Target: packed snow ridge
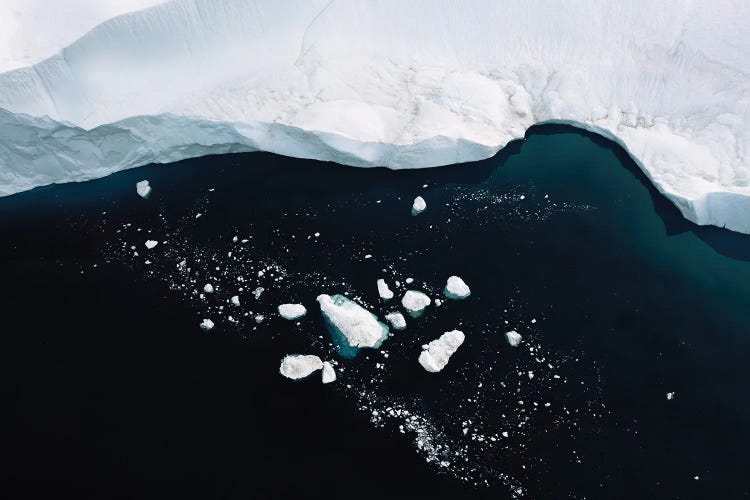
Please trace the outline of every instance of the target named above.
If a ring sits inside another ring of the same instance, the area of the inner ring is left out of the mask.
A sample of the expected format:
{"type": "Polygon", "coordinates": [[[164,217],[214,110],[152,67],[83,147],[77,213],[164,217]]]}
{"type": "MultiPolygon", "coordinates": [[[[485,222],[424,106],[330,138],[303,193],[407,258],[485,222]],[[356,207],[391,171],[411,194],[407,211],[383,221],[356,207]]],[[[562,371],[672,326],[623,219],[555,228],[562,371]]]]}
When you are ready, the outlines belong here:
{"type": "Polygon", "coordinates": [[[423,346],[423,350],[418,359],[419,363],[423,366],[426,371],[435,373],[441,371],[447,364],[450,358],[463,343],[465,338],[464,333],[458,330],[454,330],[445,333],[438,338],[423,346]]]}
{"type": "Polygon", "coordinates": [[[388,327],[382,323],[371,313],[358,304],[341,295],[330,296],[323,294],[317,297],[322,313],[329,324],[339,333],[344,336],[350,347],[379,347],[389,333],[388,327]]]}
{"type": "Polygon", "coordinates": [[[446,0],[436,9],[433,0],[332,1],[326,0],[174,0],[97,23],[122,12],[153,4],[158,0],[44,2],[40,0],[10,0],[0,4],[0,38],[0,160],[0,194],[6,195],[49,183],[86,180],[151,162],[169,162],[199,155],[259,150],[356,166],[429,167],[488,158],[537,123],[567,123],[598,133],[623,145],[658,188],[692,221],[750,233],[750,41],[746,28],[750,20],[750,2],[715,0],[709,7],[691,0],[624,0],[617,2],[586,0],[554,7],[544,0],[446,0]],[[52,29],[39,29],[42,13],[52,29]],[[78,9],[80,3],[102,7],[78,9]]]}

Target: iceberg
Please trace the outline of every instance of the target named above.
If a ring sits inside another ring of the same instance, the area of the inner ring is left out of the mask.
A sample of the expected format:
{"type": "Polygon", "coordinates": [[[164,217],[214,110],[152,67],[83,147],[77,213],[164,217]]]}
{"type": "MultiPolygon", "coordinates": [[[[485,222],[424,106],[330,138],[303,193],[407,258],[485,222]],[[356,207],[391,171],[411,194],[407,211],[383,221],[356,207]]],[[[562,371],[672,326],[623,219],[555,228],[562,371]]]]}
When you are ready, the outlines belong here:
{"type": "Polygon", "coordinates": [[[421,292],[412,290],[408,290],[404,295],[402,299],[402,305],[412,317],[416,317],[421,316],[424,310],[431,303],[431,299],[428,296],[421,292]]]}
{"type": "Polygon", "coordinates": [[[287,355],[282,360],[280,365],[279,372],[284,377],[295,380],[302,379],[323,368],[323,363],[319,357],[314,355],[287,355]]]}
{"type": "Polygon", "coordinates": [[[214,323],[212,320],[208,319],[203,319],[199,326],[204,331],[208,331],[214,328],[214,323]]]}
{"type": "Polygon", "coordinates": [[[394,294],[389,288],[386,282],[382,279],[378,279],[377,284],[378,292],[381,299],[385,300],[389,300],[393,298],[394,294]]]}
{"type": "Polygon", "coordinates": [[[342,356],[351,357],[355,355],[358,348],[366,347],[371,348],[378,348],[390,333],[388,327],[377,319],[377,317],[356,303],[341,295],[328,295],[322,294],[317,297],[323,315],[330,332],[339,345],[339,352],[342,356]]]}
{"type": "Polygon", "coordinates": [[[750,40],[745,31],[750,19],[750,2],[715,0],[709,8],[688,0],[624,0],[616,2],[589,0],[554,6],[543,0],[444,0],[437,9],[431,0],[400,1],[256,0],[121,0],[46,2],[39,0],[7,0],[0,5],[0,196],[51,183],[88,180],[149,163],[165,163],[202,155],[263,150],[284,155],[330,161],[352,166],[402,168],[431,167],[488,158],[538,123],[564,123],[592,131],[622,145],[657,188],[690,220],[750,233],[750,40]]]}
{"type": "Polygon", "coordinates": [[[322,369],[322,375],[321,379],[323,384],[333,383],[336,379],[336,373],[333,367],[330,362],[326,361],[327,362],[323,362],[322,369]]]}
{"type": "Polygon", "coordinates": [[[414,201],[412,207],[412,212],[411,210],[412,215],[417,215],[424,211],[426,208],[426,203],[424,199],[420,196],[417,196],[414,201]]]}
{"type": "Polygon", "coordinates": [[[385,318],[391,325],[395,330],[402,330],[406,328],[406,322],[404,317],[402,313],[396,312],[385,314],[385,318]]]}
{"type": "Polygon", "coordinates": [[[444,290],[444,295],[448,298],[458,300],[468,297],[470,294],[470,288],[466,284],[460,277],[456,276],[452,276],[448,278],[446,286],[444,290]]]}
{"type": "Polygon", "coordinates": [[[147,199],[150,195],[152,190],[147,179],[136,183],[136,191],[138,195],[145,199],[147,199]]]}
{"type": "Polygon", "coordinates": [[[423,350],[418,359],[419,362],[426,371],[433,373],[440,372],[447,364],[450,358],[463,343],[465,338],[464,333],[458,330],[453,330],[443,334],[438,339],[431,341],[428,345],[423,346],[423,350]]]}
{"type": "Polygon", "coordinates": [[[152,240],[148,240],[144,243],[147,248],[148,249],[152,249],[158,245],[158,241],[152,240]]]}
{"type": "Polygon", "coordinates": [[[205,286],[203,288],[204,292],[209,294],[214,292],[214,287],[209,283],[210,284],[205,284],[205,286]]]}
{"type": "Polygon", "coordinates": [[[307,311],[303,304],[283,304],[278,306],[278,311],[281,317],[288,320],[295,320],[305,315],[307,311]]]}
{"type": "Polygon", "coordinates": [[[506,332],[505,335],[509,345],[513,347],[517,347],[521,343],[522,337],[519,333],[513,330],[512,331],[506,332]]]}
{"type": "Polygon", "coordinates": [[[233,305],[237,307],[241,306],[240,305],[240,301],[239,296],[235,295],[236,296],[232,296],[230,300],[233,305]]]}

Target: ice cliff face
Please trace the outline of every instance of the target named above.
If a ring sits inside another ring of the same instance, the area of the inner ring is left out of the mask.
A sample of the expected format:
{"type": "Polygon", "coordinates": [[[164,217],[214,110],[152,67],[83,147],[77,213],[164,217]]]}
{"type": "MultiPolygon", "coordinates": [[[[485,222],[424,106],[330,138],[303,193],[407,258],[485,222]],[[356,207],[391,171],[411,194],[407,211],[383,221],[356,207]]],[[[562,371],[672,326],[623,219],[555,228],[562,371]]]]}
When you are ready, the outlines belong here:
{"type": "Polygon", "coordinates": [[[750,2],[722,0],[703,5],[687,0],[624,0],[617,2],[582,0],[563,5],[540,0],[419,0],[345,1],[301,0],[176,0],[111,19],[51,57],[32,66],[0,74],[0,192],[8,194],[48,183],[87,179],[151,162],[167,162],[203,154],[263,150],[292,156],[335,161],[353,166],[426,167],[487,158],[538,122],[564,122],[594,131],[623,144],[662,193],[666,194],[689,220],[750,233],[750,35],[750,2]]]}

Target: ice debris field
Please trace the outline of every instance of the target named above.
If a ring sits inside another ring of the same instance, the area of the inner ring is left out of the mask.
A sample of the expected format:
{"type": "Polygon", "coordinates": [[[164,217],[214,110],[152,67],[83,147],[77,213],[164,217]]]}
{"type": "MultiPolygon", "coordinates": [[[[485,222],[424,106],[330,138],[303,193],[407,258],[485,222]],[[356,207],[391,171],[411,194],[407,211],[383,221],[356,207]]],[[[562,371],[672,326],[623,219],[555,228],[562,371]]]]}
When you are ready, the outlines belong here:
{"type": "MultiPolygon", "coordinates": [[[[714,0],[709,7],[689,0],[582,1],[558,6],[542,0],[447,0],[437,8],[431,0],[400,1],[256,0],[120,0],[48,2],[40,0],[11,0],[0,3],[0,194],[6,195],[51,183],[87,180],[148,163],[164,163],[201,155],[262,150],[296,157],[328,160],[351,166],[384,166],[396,169],[438,166],[488,158],[537,123],[566,123],[598,133],[624,146],[656,187],[691,221],[750,233],[750,36],[750,2],[714,0]]],[[[426,208],[416,199],[414,214],[426,208]]]]}

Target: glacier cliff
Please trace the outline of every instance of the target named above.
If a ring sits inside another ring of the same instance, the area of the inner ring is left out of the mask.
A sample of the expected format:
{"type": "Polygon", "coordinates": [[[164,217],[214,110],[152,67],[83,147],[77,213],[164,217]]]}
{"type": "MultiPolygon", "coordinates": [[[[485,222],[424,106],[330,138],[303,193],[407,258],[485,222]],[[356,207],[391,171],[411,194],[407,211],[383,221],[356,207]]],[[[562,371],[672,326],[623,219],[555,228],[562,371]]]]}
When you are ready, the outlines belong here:
{"type": "Polygon", "coordinates": [[[720,0],[704,6],[689,0],[646,0],[550,2],[542,0],[379,0],[175,0],[109,19],[44,61],[0,74],[0,194],[5,195],[49,183],[89,179],[152,162],[168,162],[205,154],[262,150],[291,156],[333,161],[353,166],[426,167],[478,160],[491,156],[536,123],[568,123],[613,139],[626,149],[660,191],[690,220],[750,233],[750,39],[745,28],[750,21],[750,3],[733,0],[720,0]]]}

